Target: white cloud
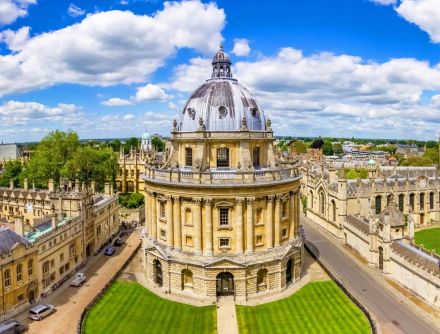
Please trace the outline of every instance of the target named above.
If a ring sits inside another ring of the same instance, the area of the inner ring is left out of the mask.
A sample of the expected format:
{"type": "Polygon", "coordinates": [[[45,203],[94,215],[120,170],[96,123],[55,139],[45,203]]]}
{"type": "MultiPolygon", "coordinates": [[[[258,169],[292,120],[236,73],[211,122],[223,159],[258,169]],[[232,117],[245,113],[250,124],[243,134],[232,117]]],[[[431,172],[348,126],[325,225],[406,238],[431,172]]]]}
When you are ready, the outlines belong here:
{"type": "Polygon", "coordinates": [[[0,0],[0,26],[10,24],[16,21],[18,18],[27,16],[28,12],[27,13],[28,6],[32,4],[36,4],[37,0],[0,0]]]}
{"type": "Polygon", "coordinates": [[[387,5],[396,4],[397,2],[397,0],[370,0],[370,1],[375,3],[378,4],[383,5],[387,5]]]}
{"type": "Polygon", "coordinates": [[[248,56],[251,50],[249,46],[249,41],[246,39],[235,39],[234,42],[234,46],[232,52],[234,54],[237,56],[248,56]]]}
{"type": "Polygon", "coordinates": [[[203,52],[214,52],[222,38],[220,33],[225,23],[225,13],[213,3],[204,4],[199,1],[187,1],[183,2],[165,2],[163,10],[156,12],[153,16],[143,15],[136,15],[129,11],[117,11],[101,12],[88,15],[80,23],[55,31],[41,34],[28,39],[16,54],[0,55],[0,96],[46,87],[61,83],[71,83],[106,86],[121,83],[130,83],[143,82],[180,48],[190,48],[203,52]]]}
{"type": "Polygon", "coordinates": [[[107,100],[100,103],[103,105],[108,106],[123,106],[132,105],[133,103],[129,100],[124,99],[120,98],[111,98],[107,100]]]}
{"type": "Polygon", "coordinates": [[[30,27],[26,26],[25,26],[16,31],[15,32],[9,29],[0,32],[0,42],[2,42],[6,44],[9,50],[14,51],[20,51],[26,43],[28,41],[29,37],[30,27]]]}
{"type": "Polygon", "coordinates": [[[82,9],[74,4],[71,3],[68,8],[68,14],[72,17],[77,17],[82,16],[86,14],[86,11],[82,9]]]}
{"type": "Polygon", "coordinates": [[[123,120],[129,121],[127,120],[132,120],[136,117],[132,114],[127,114],[123,116],[123,120]]]}
{"type": "Polygon", "coordinates": [[[175,69],[174,77],[171,83],[162,86],[169,88],[172,88],[182,92],[191,92],[199,86],[203,82],[211,76],[211,59],[206,59],[197,57],[191,59],[189,64],[178,65],[175,69]]]}
{"type": "Polygon", "coordinates": [[[137,92],[134,98],[135,102],[150,101],[165,101],[170,99],[171,97],[160,87],[156,85],[152,84],[147,84],[146,86],[137,88],[137,92]]]}

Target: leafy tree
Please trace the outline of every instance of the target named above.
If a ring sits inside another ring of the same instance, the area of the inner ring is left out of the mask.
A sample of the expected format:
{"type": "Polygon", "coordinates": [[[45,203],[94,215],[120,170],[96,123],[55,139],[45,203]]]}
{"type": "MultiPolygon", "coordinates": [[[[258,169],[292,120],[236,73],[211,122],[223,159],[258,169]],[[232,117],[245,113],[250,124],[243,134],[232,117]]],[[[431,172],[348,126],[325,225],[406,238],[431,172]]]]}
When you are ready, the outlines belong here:
{"type": "Polygon", "coordinates": [[[341,144],[339,143],[335,143],[333,146],[333,148],[334,154],[339,155],[339,154],[343,154],[344,152],[341,144]]]}
{"type": "Polygon", "coordinates": [[[364,179],[368,178],[368,170],[365,168],[350,168],[352,169],[345,170],[345,175],[347,179],[356,179],[361,178],[359,179],[364,179]]]}
{"type": "Polygon", "coordinates": [[[112,148],[114,152],[119,152],[120,150],[121,145],[121,141],[119,139],[115,139],[111,141],[108,144],[108,146],[112,148]]]}
{"type": "Polygon", "coordinates": [[[123,207],[130,208],[138,208],[144,205],[144,197],[142,194],[138,193],[131,193],[129,194],[121,194],[119,197],[119,202],[123,207]]]}
{"type": "Polygon", "coordinates": [[[292,143],[292,144],[295,150],[298,154],[306,153],[307,151],[307,145],[303,142],[305,141],[299,140],[297,140],[292,143]]]}
{"type": "Polygon", "coordinates": [[[431,166],[433,165],[433,161],[431,159],[424,156],[420,157],[416,156],[413,156],[406,159],[403,159],[400,163],[401,166],[431,166]]]}
{"type": "Polygon", "coordinates": [[[314,140],[312,144],[311,143],[311,148],[316,149],[320,149],[324,145],[324,141],[323,140],[319,138],[319,139],[314,140]]]}
{"type": "Polygon", "coordinates": [[[439,162],[439,154],[437,148],[438,147],[433,147],[435,148],[426,148],[425,152],[424,153],[423,157],[426,158],[430,159],[432,162],[432,164],[436,164],[436,166],[439,162]]]}
{"type": "Polygon", "coordinates": [[[8,161],[5,165],[3,171],[0,175],[0,187],[9,187],[11,179],[14,183],[15,188],[16,187],[22,185],[22,178],[21,174],[23,169],[23,167],[20,161],[15,160],[13,161],[8,161]]]}
{"type": "Polygon", "coordinates": [[[438,145],[437,141],[427,141],[426,144],[426,148],[435,149],[439,148],[438,147],[438,145]]]}
{"type": "Polygon", "coordinates": [[[160,152],[164,151],[165,147],[165,142],[160,139],[159,137],[155,136],[151,141],[153,148],[160,152]]]}
{"type": "Polygon", "coordinates": [[[334,153],[333,146],[331,142],[326,140],[323,145],[322,148],[324,156],[325,155],[333,155],[334,153]]]}
{"type": "Polygon", "coordinates": [[[140,140],[136,137],[131,137],[130,139],[125,142],[124,147],[124,151],[126,154],[129,153],[131,147],[136,148],[139,146],[140,142],[140,140]]]}

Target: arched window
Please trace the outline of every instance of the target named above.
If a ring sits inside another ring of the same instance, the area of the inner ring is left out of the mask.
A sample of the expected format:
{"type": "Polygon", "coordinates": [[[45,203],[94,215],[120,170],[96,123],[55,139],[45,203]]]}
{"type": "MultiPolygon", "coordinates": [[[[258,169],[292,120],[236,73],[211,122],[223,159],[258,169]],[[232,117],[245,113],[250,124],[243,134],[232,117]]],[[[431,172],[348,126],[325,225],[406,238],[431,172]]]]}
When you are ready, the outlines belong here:
{"type": "Polygon", "coordinates": [[[434,208],[434,194],[432,191],[429,195],[429,204],[430,210],[433,210],[434,208]]]}
{"type": "Polygon", "coordinates": [[[379,194],[379,196],[376,196],[375,201],[375,210],[376,214],[379,214],[382,210],[382,198],[379,194]]]}
{"type": "Polygon", "coordinates": [[[320,213],[323,214],[325,214],[325,195],[323,191],[322,190],[319,194],[320,213]]]}
{"type": "Polygon", "coordinates": [[[228,168],[229,166],[229,148],[223,147],[219,148],[217,148],[217,167],[220,168],[228,168]]]}
{"type": "Polygon", "coordinates": [[[257,292],[259,292],[267,290],[267,269],[260,269],[257,273],[257,292]]]}
{"type": "Polygon", "coordinates": [[[336,210],[336,204],[334,200],[331,201],[332,213],[332,221],[335,222],[336,222],[336,215],[337,217],[336,210]]]}
{"type": "Polygon", "coordinates": [[[308,205],[310,209],[313,209],[313,193],[314,192],[310,191],[309,200],[308,198],[309,203],[308,205]]]}
{"type": "Polygon", "coordinates": [[[414,210],[414,207],[415,197],[414,193],[411,193],[409,197],[409,205],[412,210],[414,210]]]}
{"type": "Polygon", "coordinates": [[[186,147],[185,150],[185,166],[192,167],[193,165],[193,159],[192,148],[188,147],[186,147]]]}
{"type": "Polygon", "coordinates": [[[287,201],[283,201],[282,204],[282,218],[286,218],[288,215],[287,205],[287,201]]]}
{"type": "Polygon", "coordinates": [[[182,290],[189,289],[189,290],[193,290],[193,274],[190,270],[186,269],[185,269],[183,270],[182,271],[182,290]]]}
{"type": "Polygon", "coordinates": [[[255,218],[256,224],[262,224],[262,208],[257,208],[255,212],[255,216],[256,216],[255,218]]]}
{"type": "Polygon", "coordinates": [[[425,194],[426,193],[420,193],[419,196],[419,206],[420,210],[424,210],[425,194]]]}
{"type": "Polygon", "coordinates": [[[254,168],[258,168],[260,165],[260,148],[258,147],[254,147],[253,150],[253,166],[254,168]]]}
{"type": "Polygon", "coordinates": [[[402,213],[404,210],[404,194],[399,194],[398,199],[398,203],[399,209],[402,213]]]}
{"type": "Polygon", "coordinates": [[[192,222],[192,213],[191,209],[187,207],[185,210],[184,220],[184,224],[187,225],[193,225],[192,222]]]}
{"type": "Polygon", "coordinates": [[[156,259],[153,263],[154,267],[154,280],[156,284],[160,287],[162,287],[163,283],[162,269],[160,261],[156,259]]]}

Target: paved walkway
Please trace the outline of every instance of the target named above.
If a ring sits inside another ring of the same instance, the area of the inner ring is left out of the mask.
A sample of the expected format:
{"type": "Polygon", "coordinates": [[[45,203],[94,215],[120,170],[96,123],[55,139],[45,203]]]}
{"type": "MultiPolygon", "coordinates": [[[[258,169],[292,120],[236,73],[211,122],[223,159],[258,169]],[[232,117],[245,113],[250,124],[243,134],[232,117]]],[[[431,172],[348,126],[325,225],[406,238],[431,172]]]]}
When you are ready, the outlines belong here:
{"type": "Polygon", "coordinates": [[[21,314],[15,318],[29,324],[29,329],[28,334],[75,334],[82,312],[88,304],[104,287],[132,254],[140,243],[139,231],[134,231],[127,239],[123,247],[119,248],[114,256],[110,257],[104,256],[102,252],[98,256],[97,260],[85,269],[87,280],[83,286],[78,288],[70,287],[61,287],[54,294],[45,299],[43,303],[53,303],[58,310],[53,314],[40,321],[32,321],[27,318],[27,312],[21,314]],[[57,292],[61,289],[61,293],[57,292]]]}
{"type": "Polygon", "coordinates": [[[331,235],[318,227],[307,218],[302,217],[301,220],[305,230],[307,240],[316,248],[319,257],[324,264],[329,267],[357,298],[371,311],[377,316],[384,333],[415,333],[419,334],[440,333],[440,328],[436,328],[434,324],[436,320],[429,317],[429,315],[425,314],[414,305],[410,304],[405,297],[392,290],[378,270],[370,268],[354,256],[346,249],[331,235]]]}
{"type": "Polygon", "coordinates": [[[225,296],[220,298],[217,304],[217,334],[238,334],[238,325],[236,313],[235,304],[233,296],[225,296]]]}

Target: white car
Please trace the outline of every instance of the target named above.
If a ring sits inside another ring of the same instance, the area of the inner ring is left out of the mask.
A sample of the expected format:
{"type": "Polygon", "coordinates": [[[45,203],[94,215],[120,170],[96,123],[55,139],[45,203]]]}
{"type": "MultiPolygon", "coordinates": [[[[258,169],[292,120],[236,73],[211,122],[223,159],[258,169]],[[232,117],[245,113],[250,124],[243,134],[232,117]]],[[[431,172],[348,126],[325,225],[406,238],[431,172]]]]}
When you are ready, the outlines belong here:
{"type": "Polygon", "coordinates": [[[85,281],[86,279],[86,275],[83,273],[77,273],[74,279],[71,281],[70,286],[77,287],[81,286],[85,281]]]}
{"type": "Polygon", "coordinates": [[[30,309],[29,316],[30,319],[36,320],[40,320],[48,315],[52,314],[55,310],[55,306],[50,304],[38,304],[30,309]]]}

